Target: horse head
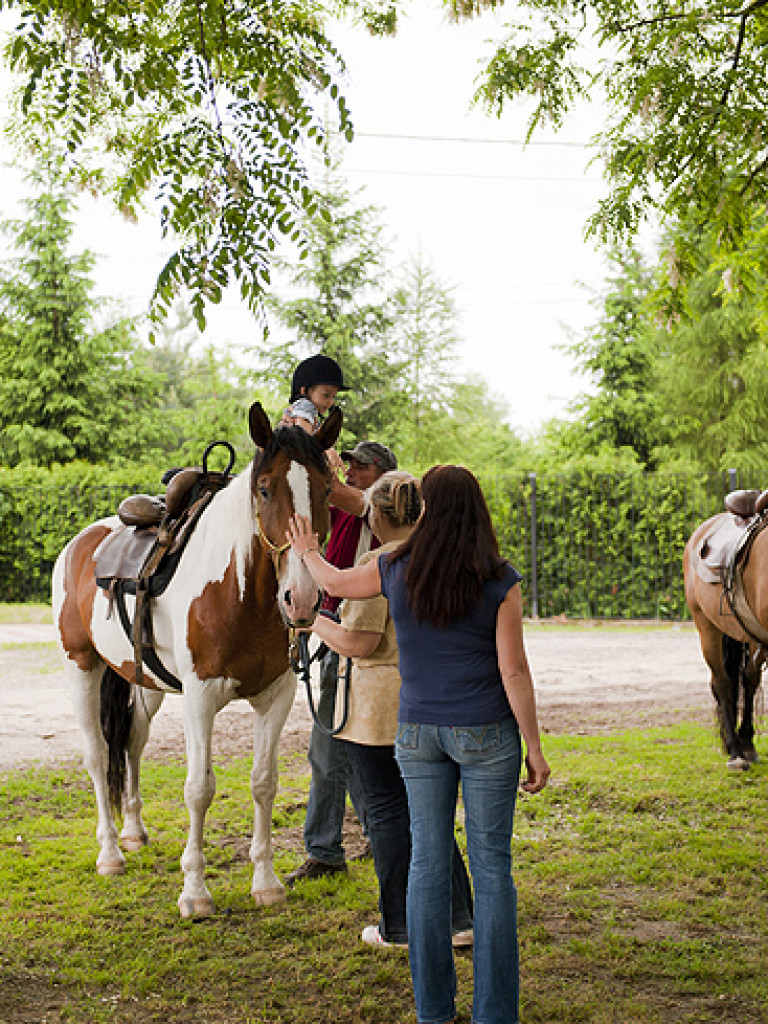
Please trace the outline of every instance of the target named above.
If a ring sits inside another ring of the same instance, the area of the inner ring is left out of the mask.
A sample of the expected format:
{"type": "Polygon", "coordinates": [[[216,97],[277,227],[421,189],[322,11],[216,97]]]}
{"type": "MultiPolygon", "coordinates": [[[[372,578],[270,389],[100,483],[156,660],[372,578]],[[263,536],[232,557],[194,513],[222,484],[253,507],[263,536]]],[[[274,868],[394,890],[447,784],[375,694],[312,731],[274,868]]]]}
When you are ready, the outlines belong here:
{"type": "Polygon", "coordinates": [[[280,426],[274,432],[260,403],[254,402],[249,412],[250,435],[258,450],[252,463],[251,490],[261,543],[271,552],[278,584],[278,604],[282,617],[289,626],[304,627],[312,625],[323,593],[287,542],[286,533],[290,517],[296,512],[309,517],[314,530],[322,543],[329,530],[328,496],[330,492],[331,472],[324,452],[335,443],[341,428],[343,414],[335,407],[315,434],[309,434],[300,427],[280,426]]]}

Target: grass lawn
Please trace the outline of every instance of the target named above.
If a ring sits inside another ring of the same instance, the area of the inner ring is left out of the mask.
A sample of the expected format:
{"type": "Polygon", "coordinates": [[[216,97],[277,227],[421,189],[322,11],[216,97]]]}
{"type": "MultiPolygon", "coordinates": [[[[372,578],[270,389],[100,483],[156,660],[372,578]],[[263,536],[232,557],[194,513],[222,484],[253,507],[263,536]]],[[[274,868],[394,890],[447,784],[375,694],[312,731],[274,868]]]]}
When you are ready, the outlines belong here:
{"type": "MultiPolygon", "coordinates": [[[[348,874],[303,884],[278,908],[256,911],[250,900],[248,760],[238,759],[217,768],[217,792],[205,832],[210,886],[219,913],[205,922],[180,921],[176,907],[186,818],[183,796],[184,765],[148,763],[143,767],[144,815],[153,843],[130,859],[126,875],[105,880],[95,875],[95,813],[88,779],[80,765],[12,773],[0,779],[0,1022],[71,1022],[284,1024],[407,1024],[414,1022],[406,951],[369,949],[359,942],[360,928],[376,919],[376,884],[371,860],[352,862],[348,874]]],[[[616,733],[606,737],[546,736],[546,751],[554,772],[551,787],[537,797],[520,797],[513,848],[519,899],[524,1024],[671,1024],[768,1024],[768,768],[761,763],[747,774],[728,774],[711,730],[683,723],[672,728],[616,733]]],[[[300,861],[295,837],[303,821],[308,778],[304,754],[285,754],[273,823],[278,871],[285,874],[300,861]]],[[[470,1021],[471,951],[457,954],[460,1022],[470,1021]]]]}

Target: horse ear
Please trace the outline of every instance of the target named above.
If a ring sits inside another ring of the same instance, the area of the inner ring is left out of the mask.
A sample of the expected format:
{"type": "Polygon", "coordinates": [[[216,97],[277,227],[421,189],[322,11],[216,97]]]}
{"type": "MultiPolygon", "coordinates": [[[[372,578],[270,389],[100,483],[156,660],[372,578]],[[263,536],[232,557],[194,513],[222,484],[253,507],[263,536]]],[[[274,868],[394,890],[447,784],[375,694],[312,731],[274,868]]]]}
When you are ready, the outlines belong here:
{"type": "Polygon", "coordinates": [[[273,432],[268,418],[261,404],[256,400],[249,409],[249,422],[250,436],[256,446],[260,448],[265,448],[272,436],[273,432]]]}
{"type": "Polygon", "coordinates": [[[331,410],[327,418],[316,433],[315,437],[319,442],[325,451],[334,445],[339,435],[343,420],[343,415],[339,407],[334,406],[331,410]]]}

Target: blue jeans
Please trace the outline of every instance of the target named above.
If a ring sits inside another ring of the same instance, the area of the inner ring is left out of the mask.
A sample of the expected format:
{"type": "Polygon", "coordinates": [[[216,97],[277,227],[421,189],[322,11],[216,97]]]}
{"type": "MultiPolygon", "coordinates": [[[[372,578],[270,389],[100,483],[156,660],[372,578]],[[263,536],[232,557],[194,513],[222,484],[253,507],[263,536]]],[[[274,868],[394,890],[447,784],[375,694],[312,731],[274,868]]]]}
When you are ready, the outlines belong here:
{"type": "MultiPolygon", "coordinates": [[[[345,744],[328,735],[314,724],[311,730],[308,754],[311,771],[310,789],[304,828],[304,843],[309,856],[326,864],[340,865],[345,862],[342,834],[348,784],[351,800],[362,826],[366,829],[364,799],[354,781],[349,779],[349,768],[345,744]]],[[[320,691],[317,703],[317,716],[323,724],[331,727],[335,703],[336,684],[339,668],[339,656],[330,650],[320,663],[320,691]]]]}
{"type": "Polygon", "coordinates": [[[451,864],[455,814],[459,783],[462,791],[470,873],[474,884],[473,1008],[471,1024],[519,1024],[519,969],[517,927],[517,895],[511,873],[511,845],[514,811],[521,766],[521,744],[517,724],[512,718],[483,726],[457,727],[402,723],[397,727],[396,756],[406,786],[411,820],[412,854],[407,896],[407,913],[411,975],[419,1024],[446,1024],[455,1018],[456,977],[451,942],[451,864]]]}
{"type": "MultiPolygon", "coordinates": [[[[351,771],[351,780],[355,780],[364,797],[370,838],[376,873],[379,884],[380,933],[387,942],[407,942],[406,897],[411,846],[408,804],[404,783],[395,759],[393,745],[366,745],[344,740],[351,771]]],[[[473,928],[471,885],[460,851],[454,841],[452,873],[452,931],[458,931],[473,928]]]]}

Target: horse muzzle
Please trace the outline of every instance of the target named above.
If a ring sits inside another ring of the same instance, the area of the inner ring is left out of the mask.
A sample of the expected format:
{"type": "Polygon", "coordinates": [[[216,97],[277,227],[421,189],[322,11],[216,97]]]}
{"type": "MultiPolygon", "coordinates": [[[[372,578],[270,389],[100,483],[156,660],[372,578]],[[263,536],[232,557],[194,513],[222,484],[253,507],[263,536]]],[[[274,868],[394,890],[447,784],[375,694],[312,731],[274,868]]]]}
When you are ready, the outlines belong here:
{"type": "Polygon", "coordinates": [[[281,610],[288,625],[299,629],[311,627],[314,622],[321,604],[323,595],[322,590],[316,589],[314,593],[314,603],[309,604],[309,600],[306,596],[297,597],[296,592],[290,588],[286,588],[280,603],[281,610]]]}

